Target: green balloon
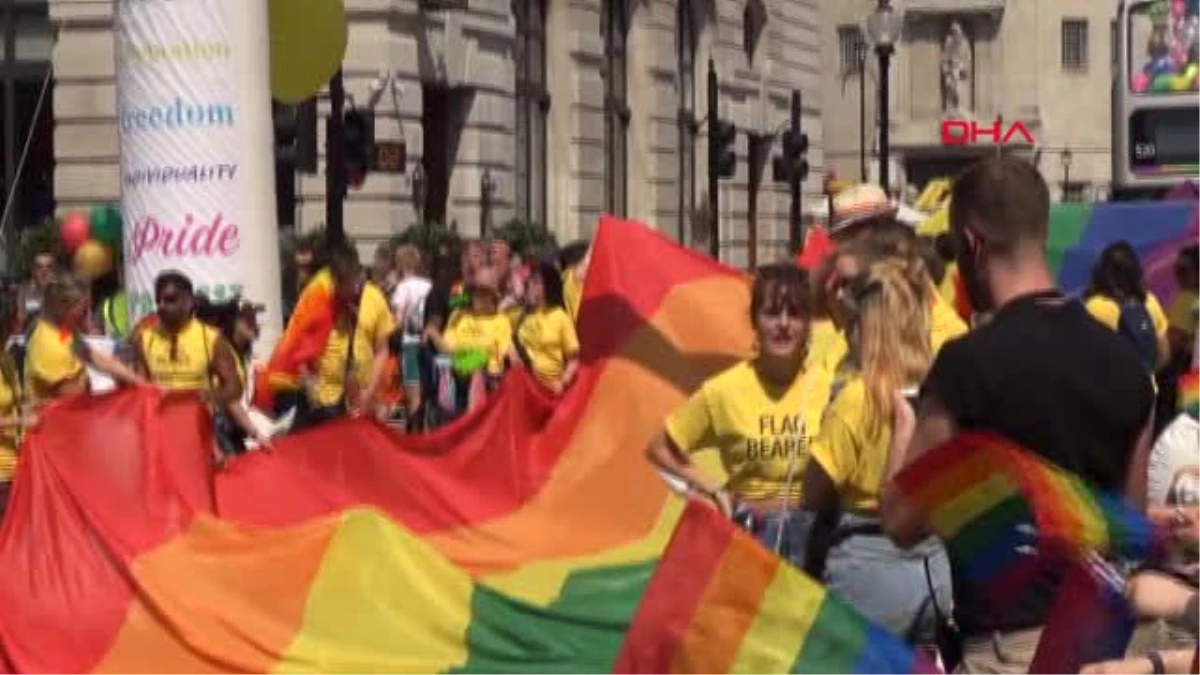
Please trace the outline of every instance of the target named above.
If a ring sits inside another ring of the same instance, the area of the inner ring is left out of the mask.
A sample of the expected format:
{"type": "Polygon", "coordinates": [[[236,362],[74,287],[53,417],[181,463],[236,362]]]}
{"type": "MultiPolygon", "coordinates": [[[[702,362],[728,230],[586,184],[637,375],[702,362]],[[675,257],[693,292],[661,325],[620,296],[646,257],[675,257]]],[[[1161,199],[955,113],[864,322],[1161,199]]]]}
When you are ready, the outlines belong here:
{"type": "Polygon", "coordinates": [[[92,237],[101,242],[116,247],[120,245],[122,234],[121,213],[114,207],[105,205],[93,207],[90,214],[90,221],[92,237]]]}

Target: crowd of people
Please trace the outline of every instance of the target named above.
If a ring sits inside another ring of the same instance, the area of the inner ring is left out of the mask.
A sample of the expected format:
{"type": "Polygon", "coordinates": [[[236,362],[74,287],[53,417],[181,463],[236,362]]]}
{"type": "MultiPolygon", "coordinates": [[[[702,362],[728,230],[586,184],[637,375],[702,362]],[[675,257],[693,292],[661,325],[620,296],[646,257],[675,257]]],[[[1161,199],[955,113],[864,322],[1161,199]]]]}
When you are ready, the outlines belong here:
{"type": "Polygon", "coordinates": [[[875,622],[939,655],[946,666],[966,672],[1028,672],[1062,573],[1050,569],[1009,602],[999,604],[955,568],[921,512],[893,485],[893,477],[923,454],[967,430],[1000,434],[1113,494],[1123,495],[1171,532],[1174,558],[1135,575],[1129,585],[1133,606],[1145,616],[1181,620],[1184,628],[1142,639],[1132,660],[1088,666],[1093,671],[1160,672],[1164,664],[1189,670],[1195,649],[1197,503],[1195,434],[1189,448],[1164,434],[1156,442],[1156,413],[1195,425],[1196,409],[1177,412],[1157,400],[1172,401],[1180,372],[1193,368],[1196,339],[1196,248],[1181,250],[1176,270],[1181,289],[1169,313],[1145,288],[1137,255],[1126,241],[1111,245],[1098,259],[1092,285],[1079,299],[1063,295],[1046,260],[1050,195],[1037,169],[1015,158],[985,159],[954,180],[948,239],[928,243],[895,219],[896,209],[879,188],[858,185],[835,196],[829,231],[837,246],[818,269],[806,273],[789,263],[765,266],[754,275],[749,318],[757,339],[754,356],[711,378],[669,417],[646,453],[671,483],[713,504],[794,565],[805,569],[875,622]],[[1185,474],[1171,499],[1147,503],[1153,458],[1172,457],[1185,474]],[[716,448],[727,476],[708,475],[693,459],[696,452],[716,448]],[[956,311],[942,289],[958,288],[969,311],[956,311]],[[1155,607],[1186,605],[1190,600],[1193,616],[1155,607]],[[947,273],[957,274],[956,284],[942,284],[947,273]]]}
{"type": "MultiPolygon", "coordinates": [[[[1179,620],[1181,604],[1192,608],[1191,621],[1146,643],[1145,657],[1091,669],[1174,667],[1194,651],[1198,474],[1196,469],[1197,411],[1176,409],[1176,380],[1194,367],[1200,266],[1195,245],[1180,252],[1175,272],[1181,289],[1167,309],[1147,290],[1136,252],[1127,242],[1113,243],[1097,259],[1092,282],[1081,298],[1066,297],[1057,287],[1045,257],[1049,207],[1048,188],[1036,170],[1020,160],[995,157],[970,168],[953,183],[949,234],[930,242],[896,219],[896,206],[875,186],[854,186],[835,196],[828,230],[837,247],[817,268],[807,271],[788,261],[754,270],[748,319],[757,338],[754,356],[709,379],[667,419],[646,454],[674,485],[706,499],[783,557],[818,578],[870,619],[968,672],[1027,672],[1059,580],[1053,573],[1030,584],[1024,596],[998,607],[961,576],[920,512],[894,486],[891,478],[919,456],[965,430],[997,432],[1109,492],[1122,494],[1174,534],[1176,551],[1168,566],[1133,576],[1130,597],[1144,615],[1179,620]],[[725,476],[710,476],[693,461],[696,452],[717,449],[725,476]],[[1155,478],[1155,464],[1189,465],[1165,481],[1155,478]]],[[[38,422],[38,409],[48,401],[86,392],[95,376],[202,397],[213,413],[216,466],[252,448],[270,449],[280,417],[301,429],[351,415],[373,416],[414,432],[434,429],[482,405],[510,368],[527,368],[551,397],[569,390],[579,367],[580,337],[575,329],[590,252],[587,241],[517,257],[505,241],[466,240],[458,250],[423,251],[412,245],[382,245],[366,267],[352,246],[301,240],[289,264],[290,312],[300,313],[306,290],[329,288],[334,320],[320,350],[292,380],[266,381],[251,356],[263,307],[245,298],[212,303],[181,272],[163,272],[153,284],[157,311],[132,328],[120,316],[119,294],[97,292],[97,283],[58,268],[52,255],[38,254],[28,284],[0,290],[0,339],[12,347],[0,355],[0,514],[14,473],[20,434],[38,422]],[[263,392],[272,394],[267,417],[254,410],[263,392]],[[98,334],[118,344],[112,351],[95,347],[98,334]]]]}
{"type": "Polygon", "coordinates": [[[150,385],[171,393],[201,397],[212,412],[215,446],[212,460],[217,469],[248,449],[271,449],[273,435],[352,415],[369,415],[415,432],[446,424],[480,405],[510,367],[527,367],[549,396],[560,396],[574,381],[580,344],[575,329],[588,248],[586,241],[529,255],[528,261],[517,260],[505,241],[466,240],[459,251],[442,250],[430,260],[413,245],[380,246],[371,266],[364,268],[353,245],[325,246],[321,239],[309,236],[297,245],[288,273],[293,285],[289,313],[303,293],[323,277],[333,291],[334,323],[321,349],[295,382],[272,381],[252,356],[264,306],[240,297],[218,303],[198,294],[191,279],[177,271],[164,271],[154,281],[156,312],[130,327],[117,278],[89,279],[65,268],[51,249],[34,254],[29,281],[0,290],[0,382],[0,516],[4,509],[16,470],[21,434],[38,424],[38,409],[53,400],[108,389],[115,384],[150,385]]]}

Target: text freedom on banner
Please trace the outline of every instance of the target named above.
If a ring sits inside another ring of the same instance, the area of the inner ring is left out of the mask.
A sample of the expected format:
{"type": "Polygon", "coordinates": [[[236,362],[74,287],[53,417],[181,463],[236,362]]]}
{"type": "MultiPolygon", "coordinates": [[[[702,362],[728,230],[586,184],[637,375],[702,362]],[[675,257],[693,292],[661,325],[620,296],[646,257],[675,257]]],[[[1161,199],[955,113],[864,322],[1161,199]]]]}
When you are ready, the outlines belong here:
{"type": "Polygon", "coordinates": [[[275,208],[265,3],[240,0],[140,0],[119,3],[116,25],[117,85],[122,181],[121,211],[127,227],[124,239],[125,282],[133,321],[153,311],[153,281],[164,269],[180,270],[200,287],[226,299],[236,291],[268,307],[263,322],[263,348],[269,349],[281,326],[279,252],[275,208]]]}

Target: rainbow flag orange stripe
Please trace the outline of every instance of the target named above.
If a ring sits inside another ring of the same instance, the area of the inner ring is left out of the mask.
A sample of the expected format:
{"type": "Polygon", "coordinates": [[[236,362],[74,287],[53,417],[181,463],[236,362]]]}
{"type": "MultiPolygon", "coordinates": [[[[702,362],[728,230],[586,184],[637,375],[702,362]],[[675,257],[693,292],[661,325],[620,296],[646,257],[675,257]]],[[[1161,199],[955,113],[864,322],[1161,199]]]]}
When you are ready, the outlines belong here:
{"type": "Polygon", "coordinates": [[[648,587],[616,664],[617,672],[693,673],[752,672],[890,673],[937,672],[935,667],[895,636],[869,622],[806,575],[766,550],[706,504],[689,503],[648,587]]]}
{"type": "Polygon", "coordinates": [[[1111,553],[1134,559],[1146,558],[1152,548],[1152,529],[1144,516],[1120,499],[1090,487],[1085,481],[999,436],[982,433],[964,433],[919,458],[895,479],[899,489],[926,512],[930,522],[959,564],[958,570],[977,583],[996,582],[1008,574],[1010,584],[1034,569],[1017,561],[1032,563],[1035,559],[1020,553],[1021,548],[1069,558],[1092,552],[1111,553]]]}

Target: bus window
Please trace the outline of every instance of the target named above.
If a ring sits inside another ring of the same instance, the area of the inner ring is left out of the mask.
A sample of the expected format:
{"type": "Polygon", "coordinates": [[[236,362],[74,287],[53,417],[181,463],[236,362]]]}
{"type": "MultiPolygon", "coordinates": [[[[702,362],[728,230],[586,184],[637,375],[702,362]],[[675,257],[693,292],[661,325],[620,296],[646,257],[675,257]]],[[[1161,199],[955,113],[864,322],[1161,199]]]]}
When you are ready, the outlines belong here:
{"type": "Polygon", "coordinates": [[[1198,18],[1187,16],[1185,3],[1154,0],[1130,3],[1127,21],[1128,87],[1136,94],[1149,94],[1198,90],[1200,67],[1198,63],[1198,33],[1194,24],[1198,18]]]}

